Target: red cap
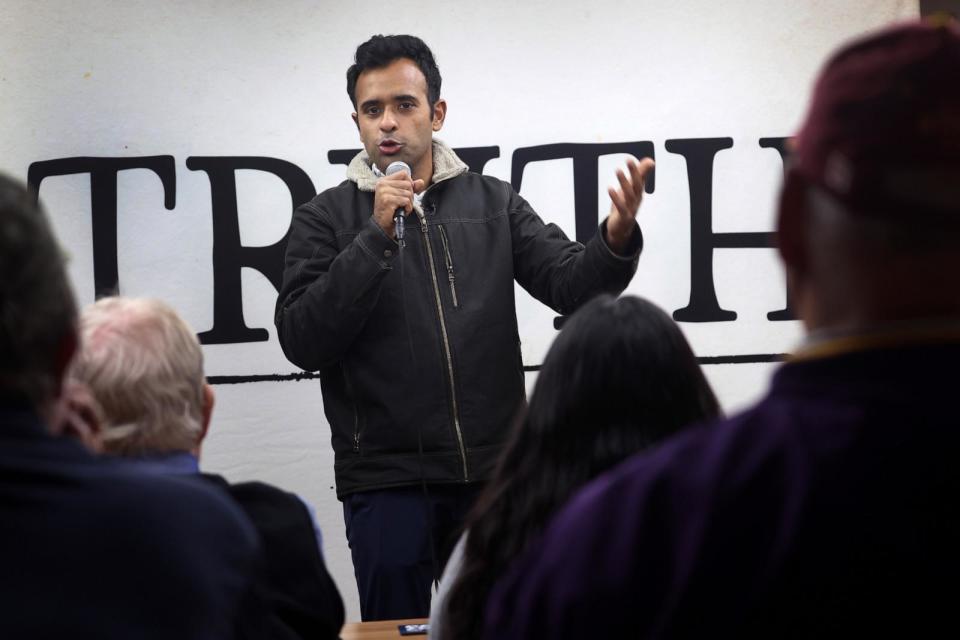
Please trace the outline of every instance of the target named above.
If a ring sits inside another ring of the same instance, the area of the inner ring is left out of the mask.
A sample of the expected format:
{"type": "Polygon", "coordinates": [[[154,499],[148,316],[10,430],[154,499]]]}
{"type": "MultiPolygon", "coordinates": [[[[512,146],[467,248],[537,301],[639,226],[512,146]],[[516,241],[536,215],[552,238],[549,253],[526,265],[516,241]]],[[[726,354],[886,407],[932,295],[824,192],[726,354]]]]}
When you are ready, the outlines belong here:
{"type": "Polygon", "coordinates": [[[805,179],[829,191],[857,215],[888,218],[921,213],[960,221],[960,30],[956,21],[939,20],[900,24],[854,42],[833,55],[819,76],[805,122],[795,140],[794,169],[805,179]]]}

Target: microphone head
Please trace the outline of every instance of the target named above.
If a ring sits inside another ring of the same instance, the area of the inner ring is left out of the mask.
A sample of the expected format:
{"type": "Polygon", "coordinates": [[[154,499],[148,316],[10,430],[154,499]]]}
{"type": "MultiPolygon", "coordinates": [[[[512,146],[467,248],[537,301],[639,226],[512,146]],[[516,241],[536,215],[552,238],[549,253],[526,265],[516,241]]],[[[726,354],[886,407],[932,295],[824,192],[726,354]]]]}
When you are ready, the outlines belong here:
{"type": "Polygon", "coordinates": [[[387,168],[385,172],[385,176],[390,176],[399,173],[404,172],[409,175],[413,175],[408,164],[402,161],[393,161],[387,168]]]}

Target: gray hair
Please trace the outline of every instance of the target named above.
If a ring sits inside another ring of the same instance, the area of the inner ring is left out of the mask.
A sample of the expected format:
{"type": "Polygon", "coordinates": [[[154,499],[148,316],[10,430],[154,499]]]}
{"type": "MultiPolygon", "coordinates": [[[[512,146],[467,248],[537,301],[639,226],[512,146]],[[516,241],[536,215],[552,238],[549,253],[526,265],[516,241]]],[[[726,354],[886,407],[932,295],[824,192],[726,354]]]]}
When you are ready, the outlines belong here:
{"type": "Polygon", "coordinates": [[[25,397],[38,409],[49,405],[58,394],[61,373],[58,368],[65,342],[76,330],[76,306],[65,268],[65,257],[54,236],[45,215],[33,194],[20,183],[0,174],[0,388],[6,393],[25,397]]]}
{"type": "Polygon", "coordinates": [[[107,297],[82,310],[80,321],[82,344],[71,373],[73,378],[87,385],[101,407],[104,420],[102,436],[104,451],[122,455],[136,455],[191,450],[199,443],[203,430],[204,376],[202,351],[195,333],[170,306],[156,299],[107,297]]]}

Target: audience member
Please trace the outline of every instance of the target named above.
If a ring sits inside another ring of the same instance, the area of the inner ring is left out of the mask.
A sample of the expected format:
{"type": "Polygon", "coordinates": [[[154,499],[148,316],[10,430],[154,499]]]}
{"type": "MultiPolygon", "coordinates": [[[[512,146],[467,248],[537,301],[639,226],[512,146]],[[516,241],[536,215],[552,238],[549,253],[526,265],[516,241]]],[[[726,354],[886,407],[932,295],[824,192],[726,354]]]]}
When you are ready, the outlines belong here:
{"type": "MultiPolygon", "coordinates": [[[[101,420],[100,437],[104,452],[132,459],[142,472],[164,475],[198,475],[200,448],[209,427],[215,394],[204,378],[202,350],[195,334],[171,307],[157,300],[114,297],[101,299],[81,312],[81,346],[70,376],[85,385],[96,399],[101,420]]],[[[261,482],[228,483],[222,476],[203,474],[203,478],[229,494],[246,512],[260,535],[265,563],[257,589],[271,614],[265,623],[262,611],[249,612],[247,628],[263,627],[258,636],[317,639],[337,637],[344,620],[343,602],[324,564],[319,536],[311,510],[295,495],[261,482]]]]}
{"type": "Polygon", "coordinates": [[[492,585],[510,563],[538,537],[548,520],[581,485],[640,450],[694,422],[717,418],[719,406],[679,327],[663,311],[651,303],[635,297],[614,298],[606,294],[590,302],[572,316],[546,356],[525,414],[514,430],[494,475],[467,521],[468,531],[460,540],[447,565],[431,611],[431,637],[461,640],[480,637],[485,603],[492,585]]]}
{"type": "Polygon", "coordinates": [[[943,22],[902,24],[854,42],[832,57],[821,74],[786,177],[778,214],[779,248],[808,338],[794,358],[776,372],[767,396],[753,409],[715,426],[680,435],[654,451],[634,457],[580,491],[547,529],[543,541],[513,567],[491,594],[486,614],[488,638],[683,637],[932,637],[956,628],[953,582],[960,570],[957,539],[960,534],[960,422],[953,402],[960,359],[960,67],[960,30],[943,22]]]}
{"type": "Polygon", "coordinates": [[[54,435],[74,438],[83,444],[90,452],[97,453],[102,452],[101,431],[102,420],[98,406],[86,386],[68,378],[64,383],[61,395],[49,424],[49,431],[54,435]]]}
{"type": "Polygon", "coordinates": [[[248,593],[257,550],[255,534],[240,512],[215,490],[183,481],[149,478],[130,472],[126,467],[94,458],[78,441],[50,433],[59,420],[64,375],[77,345],[76,308],[66,275],[63,256],[34,197],[21,185],[0,175],[0,523],[0,638],[200,639],[233,638],[238,609],[248,593]]]}

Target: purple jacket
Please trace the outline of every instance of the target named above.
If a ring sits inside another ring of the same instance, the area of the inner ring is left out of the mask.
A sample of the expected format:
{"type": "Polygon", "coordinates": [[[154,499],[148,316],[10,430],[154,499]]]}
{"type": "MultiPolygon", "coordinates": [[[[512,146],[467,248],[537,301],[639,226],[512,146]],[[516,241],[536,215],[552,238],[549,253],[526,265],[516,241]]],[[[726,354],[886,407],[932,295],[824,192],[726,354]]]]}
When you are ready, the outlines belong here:
{"type": "Polygon", "coordinates": [[[950,344],[853,351],[829,357],[786,364],[775,373],[768,395],[750,411],[712,426],[687,432],[658,449],[635,456],[581,490],[553,521],[542,540],[497,585],[488,603],[485,638],[713,637],[862,637],[867,630],[916,636],[926,629],[955,629],[960,528],[960,419],[952,399],[959,389],[960,341],[950,344]]]}

